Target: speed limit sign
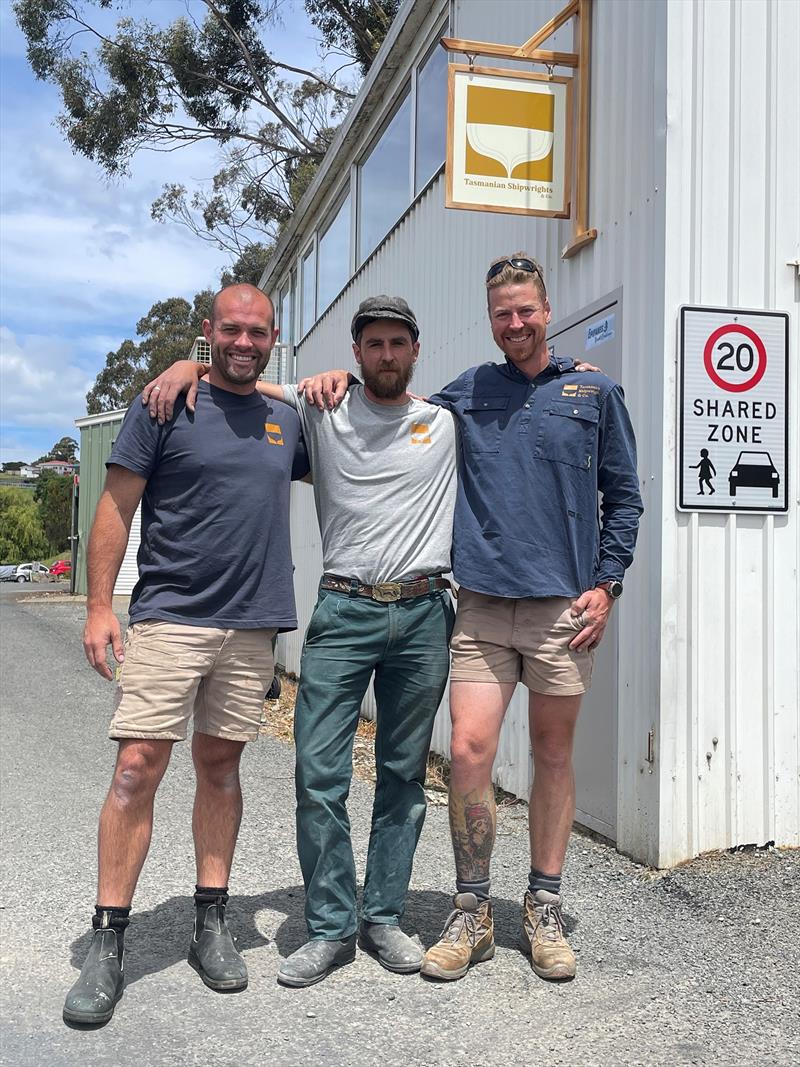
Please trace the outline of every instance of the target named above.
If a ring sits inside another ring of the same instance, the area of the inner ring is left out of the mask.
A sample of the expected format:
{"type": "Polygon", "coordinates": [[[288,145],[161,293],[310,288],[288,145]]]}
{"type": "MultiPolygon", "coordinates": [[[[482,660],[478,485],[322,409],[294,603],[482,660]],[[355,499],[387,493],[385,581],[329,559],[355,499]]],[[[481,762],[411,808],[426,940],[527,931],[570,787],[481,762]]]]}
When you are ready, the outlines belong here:
{"type": "Polygon", "coordinates": [[[681,309],[678,477],[678,509],[686,511],[784,512],[788,507],[788,313],[685,306],[681,309]]]}

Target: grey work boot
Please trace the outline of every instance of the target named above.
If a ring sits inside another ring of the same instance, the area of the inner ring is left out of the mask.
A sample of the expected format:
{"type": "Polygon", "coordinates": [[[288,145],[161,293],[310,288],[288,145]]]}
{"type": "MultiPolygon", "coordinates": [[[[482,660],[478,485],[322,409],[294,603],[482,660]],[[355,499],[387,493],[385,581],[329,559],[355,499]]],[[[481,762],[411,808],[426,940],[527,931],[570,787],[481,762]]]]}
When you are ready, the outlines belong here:
{"type": "Polygon", "coordinates": [[[108,924],[108,913],[103,913],[103,924],[95,928],[88,954],[77,980],[67,994],[63,1010],[63,1019],[67,1024],[82,1026],[103,1026],[112,1018],[116,1005],[123,993],[123,958],[124,950],[118,940],[118,930],[108,924]]]}
{"type": "Polygon", "coordinates": [[[379,963],[388,970],[397,973],[414,973],[419,971],[423,960],[423,950],[421,946],[401,930],[398,925],[373,923],[362,921],[358,942],[360,948],[378,959],[379,963]]]}
{"type": "Polygon", "coordinates": [[[247,987],[248,979],[246,964],[235,946],[234,940],[225,922],[225,911],[227,895],[216,897],[215,902],[197,902],[193,936],[188,955],[188,962],[199,974],[206,986],[218,992],[233,992],[243,990],[247,987]]]}
{"type": "Polygon", "coordinates": [[[352,962],[355,958],[356,936],[354,934],[342,940],[332,940],[312,939],[282,961],[277,977],[277,983],[292,987],[306,987],[324,979],[333,970],[352,962]]]}

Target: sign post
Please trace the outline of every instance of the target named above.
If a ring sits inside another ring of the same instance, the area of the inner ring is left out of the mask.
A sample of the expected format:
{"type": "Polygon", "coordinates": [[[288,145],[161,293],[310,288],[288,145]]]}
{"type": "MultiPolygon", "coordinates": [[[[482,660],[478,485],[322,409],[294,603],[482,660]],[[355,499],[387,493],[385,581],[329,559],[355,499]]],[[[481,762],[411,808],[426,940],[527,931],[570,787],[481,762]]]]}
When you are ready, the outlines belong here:
{"type": "Polygon", "coordinates": [[[686,511],[769,513],[788,511],[788,317],[787,313],[683,306],[680,318],[680,372],[678,466],[678,510],[686,511]]]}

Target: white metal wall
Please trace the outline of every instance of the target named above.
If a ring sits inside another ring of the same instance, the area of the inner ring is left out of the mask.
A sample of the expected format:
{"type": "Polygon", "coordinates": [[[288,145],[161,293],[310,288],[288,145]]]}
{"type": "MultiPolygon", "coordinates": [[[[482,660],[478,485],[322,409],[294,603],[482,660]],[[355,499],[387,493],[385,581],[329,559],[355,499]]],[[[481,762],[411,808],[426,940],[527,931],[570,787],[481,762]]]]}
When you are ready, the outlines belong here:
{"type": "MultiPolygon", "coordinates": [[[[445,210],[442,177],[422,196],[297,349],[300,376],[332,365],[352,366],[348,322],[363,297],[385,291],[406,295],[422,324],[422,351],[415,387],[430,392],[473,363],[496,358],[485,320],[483,269],[492,256],[524,247],[544,261],[555,321],[562,319],[616,288],[623,290],[624,320],[621,379],[638,436],[640,480],[646,511],[634,564],[619,609],[618,848],[664,866],[711,848],[749,841],[799,843],[798,620],[797,411],[794,407],[790,462],[793,512],[789,517],[678,516],[674,490],[676,320],[681,302],[792,310],[792,395],[796,399],[799,283],[785,262],[799,256],[800,210],[797,194],[800,4],[778,0],[654,0],[645,4],[596,0],[593,16],[590,225],[598,227],[599,240],[570,261],[560,260],[572,223],[445,210]],[[655,736],[655,763],[647,762],[649,731],[655,736]]],[[[562,6],[561,2],[455,0],[453,36],[521,43],[562,6]]],[[[319,570],[319,544],[311,494],[302,487],[293,494],[293,530],[301,629],[313,606],[319,570]]],[[[520,796],[527,792],[530,769],[524,694],[520,689],[509,712],[496,764],[497,781],[520,796]]],[[[287,665],[297,671],[303,629],[285,641],[287,665]]],[[[446,714],[439,712],[433,745],[447,752],[449,731],[446,714]]],[[[571,46],[562,29],[551,47],[571,46]]]]}
{"type": "Polygon", "coordinates": [[[800,845],[800,755],[798,735],[798,602],[798,460],[800,456],[797,401],[800,281],[788,262],[800,255],[800,66],[800,4],[784,0],[731,2],[670,2],[668,28],[668,136],[665,319],[663,352],[666,438],[662,468],[663,546],[661,691],[663,704],[659,767],[662,794],[658,861],[665,865],[709,849],[773,839],[784,844],[800,845]],[[680,303],[790,311],[790,511],[787,516],[679,515],[674,511],[676,323],[680,303]]]}
{"type": "MultiPolygon", "coordinates": [[[[651,499],[651,487],[661,465],[660,367],[653,355],[663,349],[663,312],[653,296],[663,290],[664,48],[664,5],[601,3],[596,4],[593,84],[593,138],[590,223],[601,230],[595,246],[566,263],[559,254],[571,235],[571,222],[558,222],[444,209],[443,177],[434,182],[297,349],[299,376],[333,365],[352,366],[348,325],[354,309],[365,296],[386,291],[406,295],[422,324],[421,355],[414,388],[430,393],[474,363],[501,357],[492,344],[486,320],[484,278],[486,264],[493,256],[525,247],[546,263],[554,318],[560,320],[610,290],[623,287],[626,311],[623,380],[639,439],[643,491],[649,516],[620,612],[620,775],[626,779],[620,800],[619,844],[638,855],[653,854],[657,825],[655,779],[644,762],[647,740],[657,709],[659,617],[651,608],[659,592],[659,498],[651,499]]],[[[488,4],[468,2],[456,4],[453,36],[521,43],[561,7],[560,3],[501,0],[488,4]]],[[[293,497],[293,527],[298,603],[302,627],[313,605],[319,569],[319,546],[311,494],[299,489],[293,497]]],[[[510,707],[498,754],[495,777],[506,789],[526,796],[530,775],[526,703],[521,689],[510,707]]],[[[287,667],[298,670],[302,631],[284,641],[287,667]]],[[[450,724],[441,710],[434,735],[434,747],[447,752],[450,724]]],[[[552,47],[571,46],[571,37],[562,30],[552,47]]]]}

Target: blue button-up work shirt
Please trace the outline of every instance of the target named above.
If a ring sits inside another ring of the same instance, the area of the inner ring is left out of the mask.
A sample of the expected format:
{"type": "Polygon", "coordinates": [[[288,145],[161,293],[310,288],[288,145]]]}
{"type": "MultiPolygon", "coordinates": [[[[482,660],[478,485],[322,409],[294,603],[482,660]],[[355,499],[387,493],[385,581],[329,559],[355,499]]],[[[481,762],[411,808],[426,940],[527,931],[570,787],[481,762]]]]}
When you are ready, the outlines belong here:
{"type": "Polygon", "coordinates": [[[453,572],[457,582],[476,592],[512,598],[559,596],[574,597],[604,581],[621,578],[632,561],[642,504],[637,478],[635,438],[620,386],[603,374],[574,372],[572,360],[552,358],[548,367],[532,380],[510,363],[474,366],[429,400],[453,411],[460,429],[461,466],[454,524],[453,572]]]}

